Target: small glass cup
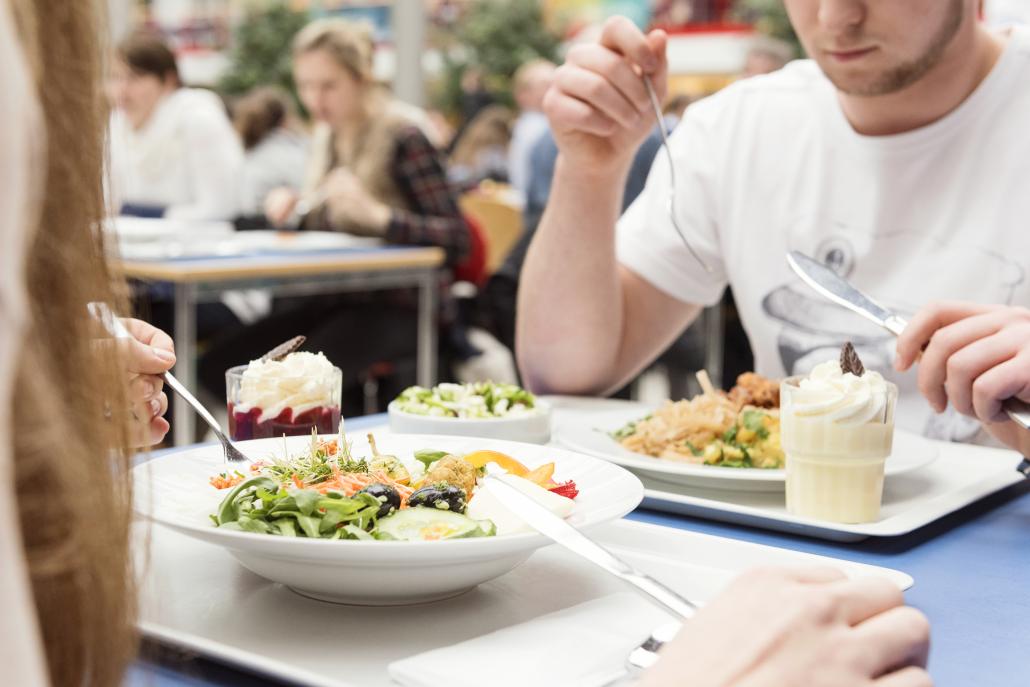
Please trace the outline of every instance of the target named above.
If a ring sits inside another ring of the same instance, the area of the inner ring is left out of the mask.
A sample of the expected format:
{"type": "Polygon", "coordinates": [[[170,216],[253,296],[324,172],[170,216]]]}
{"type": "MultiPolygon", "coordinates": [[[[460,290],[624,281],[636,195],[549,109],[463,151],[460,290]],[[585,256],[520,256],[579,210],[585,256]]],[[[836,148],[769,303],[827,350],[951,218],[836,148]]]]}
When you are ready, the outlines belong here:
{"type": "Polygon", "coordinates": [[[268,380],[268,387],[262,389],[262,396],[267,395],[278,399],[275,406],[268,408],[248,404],[245,399],[243,374],[248,366],[240,365],[226,371],[226,387],[230,437],[233,441],[284,436],[310,435],[313,429],[320,434],[334,434],[338,432],[341,415],[342,371],[334,366],[329,380],[297,377],[275,378],[268,380]],[[297,392],[307,384],[329,388],[323,394],[325,401],[316,405],[306,401],[297,407],[290,406],[289,398],[295,395],[302,399],[305,394],[297,392]],[[275,413],[273,417],[268,417],[268,411],[275,413]]]}
{"type": "Polygon", "coordinates": [[[805,377],[791,377],[781,382],[781,438],[786,460],[786,506],[789,514],[842,523],[872,522],[878,519],[882,500],[885,460],[891,455],[894,426],[894,416],[898,390],[894,384],[886,383],[883,414],[863,424],[853,425],[836,423],[822,415],[799,416],[793,412],[795,395],[800,391],[800,381],[805,377]]]}

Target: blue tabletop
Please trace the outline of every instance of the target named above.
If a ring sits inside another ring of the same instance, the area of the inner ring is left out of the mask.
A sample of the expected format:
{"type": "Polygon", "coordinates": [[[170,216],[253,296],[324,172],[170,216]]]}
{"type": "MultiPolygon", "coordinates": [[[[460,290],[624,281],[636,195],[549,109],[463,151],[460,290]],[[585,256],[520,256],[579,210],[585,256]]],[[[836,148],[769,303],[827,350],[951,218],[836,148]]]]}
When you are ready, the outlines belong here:
{"type": "MultiPolygon", "coordinates": [[[[1025,652],[1030,638],[1030,591],[1024,588],[1023,577],[1030,575],[1030,481],[1006,489],[907,536],[885,539],[872,539],[854,544],[833,543],[640,509],[627,517],[634,520],[899,569],[915,577],[915,586],[905,595],[909,603],[925,612],[932,624],[931,672],[938,687],[1002,687],[1028,684],[1025,652]]],[[[131,668],[126,684],[156,687],[205,687],[280,684],[202,659],[163,652],[152,646],[131,668]]],[[[349,430],[383,423],[383,415],[348,422],[349,430]]]]}

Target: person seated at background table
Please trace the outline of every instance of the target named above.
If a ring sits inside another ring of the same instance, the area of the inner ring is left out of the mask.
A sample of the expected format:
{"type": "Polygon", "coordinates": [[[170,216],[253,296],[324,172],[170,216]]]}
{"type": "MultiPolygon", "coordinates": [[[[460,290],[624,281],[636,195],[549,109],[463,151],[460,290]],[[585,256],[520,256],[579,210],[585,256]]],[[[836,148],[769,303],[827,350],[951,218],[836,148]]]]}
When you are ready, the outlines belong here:
{"type": "Polygon", "coordinates": [[[142,29],[130,34],[116,47],[107,83],[108,96],[113,108],[110,121],[110,180],[113,194],[121,213],[184,220],[232,220],[238,211],[238,182],[243,162],[242,149],[219,97],[210,91],[188,88],[182,85],[174,55],[160,35],[142,29]]]}
{"type": "Polygon", "coordinates": [[[552,81],[556,66],[548,60],[536,59],[519,66],[512,78],[513,94],[519,113],[513,127],[511,143],[508,151],[509,181],[513,187],[524,194],[528,194],[533,172],[530,161],[531,152],[538,140],[548,131],[548,121],[543,112],[543,99],[552,81]]]}
{"type": "Polygon", "coordinates": [[[895,367],[902,372],[918,364],[918,387],[936,413],[944,412],[949,405],[962,414],[976,418],[995,438],[1030,458],[1030,432],[1016,425],[1002,410],[1002,403],[1011,398],[1030,403],[1030,308],[958,302],[929,304],[918,312],[898,339],[895,367]]]}
{"type": "Polygon", "coordinates": [[[438,154],[418,126],[390,107],[390,99],[372,79],[372,41],[368,26],[337,18],[314,21],[299,32],[293,43],[293,68],[300,98],[317,124],[313,134],[306,185],[302,193],[290,188],[279,188],[265,200],[266,215],[277,227],[288,223],[302,197],[312,208],[302,219],[302,228],[341,231],[358,235],[381,237],[393,244],[433,245],[445,248],[450,264],[464,256],[469,241],[468,231],[449,186],[438,154]]]}
{"type": "Polygon", "coordinates": [[[272,190],[285,186],[298,188],[303,184],[307,159],[308,139],[299,126],[294,105],[288,93],[273,85],[254,88],[233,105],[233,123],[245,150],[240,186],[240,216],[251,219],[264,226],[264,200],[272,190]]]}
{"type": "MultiPolygon", "coordinates": [[[[153,376],[175,362],[166,336],[143,325],[129,322],[138,340],[125,348],[94,345],[95,330],[86,315],[85,302],[100,299],[118,305],[117,286],[105,266],[100,224],[104,214],[101,156],[104,124],[96,105],[100,76],[102,28],[92,3],[57,3],[41,0],[19,3],[20,37],[7,4],[0,4],[0,108],[6,125],[0,129],[0,306],[0,499],[5,515],[0,521],[0,605],[0,643],[4,648],[4,680],[11,685],[118,685],[135,652],[135,587],[130,562],[131,490],[127,447],[148,437],[152,442],[168,430],[159,415],[166,402],[153,376]],[[61,42],[50,39],[54,25],[65,26],[61,42]],[[38,56],[33,76],[26,55],[38,56]]],[[[744,579],[690,623],[649,678],[652,686],[671,687],[691,675],[691,685],[817,685],[817,675],[835,685],[869,685],[868,676],[890,675],[872,684],[917,687],[926,658],[927,626],[921,614],[903,606],[899,590],[884,581],[843,581],[833,570],[761,572],[744,579]],[[755,637],[754,622],[762,622],[762,635],[755,637]]]]}
{"type": "MultiPolygon", "coordinates": [[[[599,42],[571,49],[544,102],[560,152],[548,205],[527,256],[519,292],[517,350],[524,378],[534,390],[579,394],[601,393],[631,378],[730,284],[754,351],[756,372],[771,377],[808,373],[819,362],[836,357],[844,340],[853,340],[867,368],[890,372],[896,348],[891,334],[812,292],[791,273],[783,256],[796,249],[825,263],[885,305],[906,316],[930,300],[951,298],[1030,305],[1025,256],[1030,254],[1025,162],[1030,156],[1030,34],[1018,28],[995,35],[978,22],[978,1],[784,0],[789,16],[811,60],[797,60],[774,74],[742,80],[689,108],[670,140],[676,165],[674,189],[665,163],[654,165],[645,190],[620,219],[620,191],[636,147],[654,125],[641,71],[664,93],[667,75],[665,33],[643,34],[625,18],[610,19],[599,42]],[[693,257],[670,221],[670,193],[678,223],[700,260],[693,257]]],[[[915,374],[892,374],[900,389],[896,425],[937,439],[988,441],[980,424],[953,411],[937,416],[917,394],[915,374]]]]}
{"type": "Polygon", "coordinates": [[[507,107],[500,105],[489,105],[481,110],[465,129],[462,138],[454,147],[448,158],[447,173],[449,181],[457,188],[472,189],[485,180],[504,182],[508,181],[508,149],[511,142],[514,113],[507,107]]]}
{"type": "MultiPolygon", "coordinates": [[[[368,26],[341,19],[321,19],[304,27],[293,42],[293,70],[301,101],[317,123],[312,138],[305,191],[282,187],[269,194],[265,204],[268,220],[279,226],[298,220],[302,229],[335,231],[381,239],[390,244],[440,247],[445,251],[447,271],[459,264],[469,250],[470,236],[438,154],[417,125],[401,115],[381,86],[372,80],[372,38],[368,26]],[[308,207],[302,217],[297,211],[301,199],[308,207]]],[[[270,316],[248,327],[229,330],[215,340],[199,365],[200,380],[211,393],[223,395],[225,369],[252,360],[292,335],[304,334],[310,349],[323,351],[344,373],[344,414],[361,413],[364,402],[363,387],[373,370],[384,369],[381,399],[414,382],[417,335],[417,299],[407,291],[275,299],[270,316]]],[[[470,355],[447,298],[447,275],[441,285],[441,350],[445,358],[470,355]]]]}

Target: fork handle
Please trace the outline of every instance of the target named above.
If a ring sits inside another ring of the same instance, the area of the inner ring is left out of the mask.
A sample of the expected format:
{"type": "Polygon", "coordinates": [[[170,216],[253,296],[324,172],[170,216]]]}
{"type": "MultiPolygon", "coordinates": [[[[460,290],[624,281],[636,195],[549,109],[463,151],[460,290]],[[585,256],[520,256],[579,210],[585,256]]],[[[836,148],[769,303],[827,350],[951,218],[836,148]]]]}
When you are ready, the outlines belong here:
{"type": "Polygon", "coordinates": [[[214,431],[220,442],[224,444],[229,441],[222,430],[218,422],[206,408],[182,383],[169,372],[165,372],[161,377],[167,385],[188,403],[193,409],[209,426],[214,431]]]}

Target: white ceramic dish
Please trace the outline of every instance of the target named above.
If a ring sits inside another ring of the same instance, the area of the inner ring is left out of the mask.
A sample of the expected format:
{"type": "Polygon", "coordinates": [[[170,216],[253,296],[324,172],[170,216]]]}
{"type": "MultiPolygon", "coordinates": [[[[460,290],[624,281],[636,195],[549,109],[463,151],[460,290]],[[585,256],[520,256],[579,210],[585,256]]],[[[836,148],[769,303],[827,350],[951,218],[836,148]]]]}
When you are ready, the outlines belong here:
{"type": "MultiPolygon", "coordinates": [[[[207,446],[172,453],[134,468],[137,512],[161,524],[195,538],[226,548],[246,568],[265,578],[285,584],[301,594],[328,601],[362,605],[396,605],[436,600],[453,596],[511,570],[549,540],[535,533],[431,542],[338,541],[291,538],[223,530],[213,527],[209,517],[226,493],[208,485],[209,478],[225,469],[220,448],[207,446]]],[[[462,455],[481,448],[508,453],[530,467],[554,461],[556,480],[575,480],[580,490],[575,509],[568,519],[575,527],[586,528],[619,518],[634,509],[642,500],[643,488],[638,478],[614,464],[571,452],[528,444],[458,437],[384,434],[378,438],[378,450],[409,461],[415,449],[434,448],[462,455]]],[[[240,442],[240,448],[253,459],[283,455],[283,439],[240,442]]],[[[310,438],[296,436],[288,440],[290,455],[300,453],[310,438]]],[[[355,441],[354,452],[358,456],[370,454],[366,441],[355,441]]]]}
{"type": "Polygon", "coordinates": [[[551,407],[548,403],[537,400],[536,412],[524,416],[497,418],[478,418],[474,419],[428,416],[409,413],[400,410],[396,401],[390,403],[388,407],[389,425],[392,432],[404,434],[438,434],[456,436],[467,436],[542,444],[547,444],[551,437],[551,407]]]}
{"type": "MultiPolygon", "coordinates": [[[[651,479],[675,485],[738,491],[763,491],[782,492],[785,487],[785,471],[753,468],[730,468],[684,463],[659,459],[627,450],[607,434],[642,416],[638,408],[627,409],[596,414],[588,421],[563,422],[558,425],[554,437],[555,441],[566,448],[609,460],[651,479]]],[[[890,477],[919,469],[934,461],[940,452],[933,442],[918,435],[902,430],[895,430],[894,449],[885,466],[885,474],[890,477]]]]}
{"type": "MultiPolygon", "coordinates": [[[[144,580],[141,586],[141,630],[148,638],[294,684],[324,687],[395,687],[386,670],[393,661],[469,639],[627,589],[626,584],[558,546],[542,549],[521,567],[458,598],[433,604],[399,608],[345,608],[304,598],[241,569],[224,550],[200,544],[162,527],[149,532],[137,531],[144,580]]],[[[899,571],[664,527],[622,520],[597,527],[591,536],[617,555],[699,603],[707,601],[741,571],[756,566],[831,565],[853,576],[882,576],[904,589],[913,585],[913,578],[899,571]]],[[[528,661],[549,649],[545,634],[521,648],[528,661]]],[[[457,671],[454,685],[489,685],[490,679],[457,671]]],[[[630,647],[623,654],[609,655],[596,654],[588,660],[620,668],[630,647]]]]}

